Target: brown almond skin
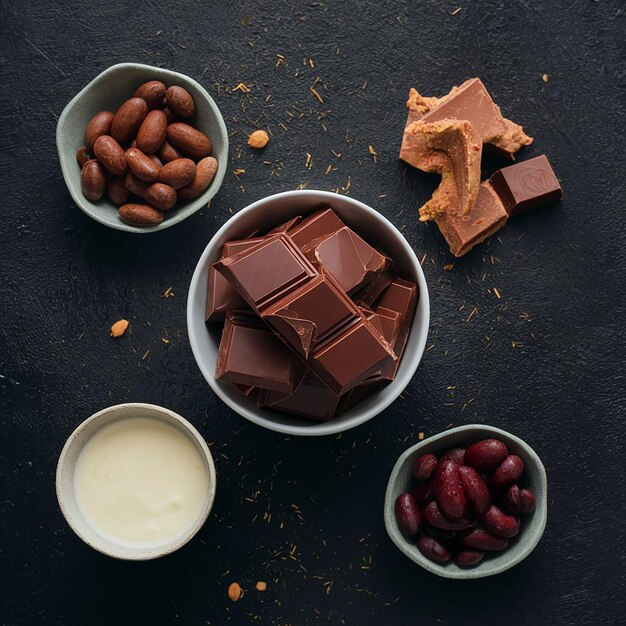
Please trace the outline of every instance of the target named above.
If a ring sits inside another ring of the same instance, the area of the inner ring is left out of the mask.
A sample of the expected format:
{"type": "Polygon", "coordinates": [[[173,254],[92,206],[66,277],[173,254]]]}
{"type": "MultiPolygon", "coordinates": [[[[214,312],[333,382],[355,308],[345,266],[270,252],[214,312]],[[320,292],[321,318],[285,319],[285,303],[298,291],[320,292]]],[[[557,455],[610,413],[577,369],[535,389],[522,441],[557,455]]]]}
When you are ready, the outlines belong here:
{"type": "Polygon", "coordinates": [[[93,202],[100,200],[106,188],[106,173],[104,168],[100,162],[95,159],[86,162],[81,171],[81,186],[84,196],[89,200],[93,202]]]}
{"type": "Polygon", "coordinates": [[[191,159],[185,158],[180,158],[168,163],[161,169],[159,177],[160,182],[167,184],[175,189],[179,189],[189,184],[194,179],[196,172],[196,165],[191,159]]]}
{"type": "Polygon", "coordinates": [[[176,148],[184,154],[195,160],[198,160],[210,155],[212,149],[212,145],[210,139],[200,131],[187,124],[178,122],[169,125],[167,129],[167,140],[176,148]]]}
{"type": "Polygon", "coordinates": [[[159,158],[165,163],[178,159],[183,158],[183,155],[170,144],[166,139],[162,144],[158,152],[159,158]]]}
{"type": "Polygon", "coordinates": [[[147,157],[160,168],[164,167],[163,166],[163,164],[161,160],[154,154],[147,155],[147,157]]]}
{"type": "Polygon", "coordinates": [[[148,186],[144,195],[144,199],[151,205],[159,210],[166,211],[172,208],[175,204],[177,200],[177,195],[175,189],[169,185],[158,182],[148,186]]]}
{"type": "Polygon", "coordinates": [[[195,111],[195,104],[192,96],[187,90],[179,86],[171,86],[166,91],[165,97],[169,109],[176,115],[185,118],[192,116],[195,111]]]}
{"type": "Polygon", "coordinates": [[[142,204],[124,204],[119,209],[119,215],[121,220],[126,223],[137,226],[145,226],[158,225],[163,221],[164,217],[162,212],[148,205],[142,204]]]}
{"type": "Polygon", "coordinates": [[[121,176],[111,176],[107,182],[106,191],[108,197],[112,203],[119,206],[124,204],[129,201],[130,193],[125,184],[125,177],[121,176]]]}
{"type": "Polygon", "coordinates": [[[94,155],[111,174],[116,175],[124,175],[127,171],[128,167],[124,151],[118,142],[112,137],[108,135],[99,136],[94,145],[94,155]]]}
{"type": "Polygon", "coordinates": [[[88,152],[93,153],[93,147],[97,138],[103,135],[109,135],[111,131],[111,127],[114,116],[113,112],[105,111],[101,111],[92,117],[85,130],[85,145],[87,148],[88,152]]]}
{"type": "Polygon", "coordinates": [[[136,139],[137,147],[146,154],[153,154],[158,150],[165,139],[168,122],[163,111],[157,109],[149,112],[139,128],[136,139]]]}
{"type": "Polygon", "coordinates": [[[161,81],[153,80],[154,81],[149,81],[143,84],[137,89],[133,95],[134,98],[142,98],[147,104],[149,109],[152,110],[156,109],[160,107],[166,92],[166,86],[161,81]]]}
{"type": "Polygon", "coordinates": [[[132,194],[143,198],[147,189],[149,185],[138,178],[130,171],[125,178],[125,186],[132,194]]]}
{"type": "Polygon", "coordinates": [[[154,162],[138,148],[129,148],[126,152],[126,160],[131,171],[136,177],[145,182],[155,182],[159,180],[160,167],[154,162]]]}
{"type": "Polygon", "coordinates": [[[148,113],[148,106],[145,100],[141,98],[134,97],[123,103],[116,113],[111,126],[111,135],[121,144],[127,144],[134,138],[141,125],[148,113]]]}
{"type": "Polygon", "coordinates": [[[92,158],[89,153],[87,147],[83,145],[77,150],[76,154],[76,158],[77,162],[81,168],[88,161],[92,158]]]}
{"type": "Polygon", "coordinates": [[[198,162],[195,175],[192,182],[178,190],[178,198],[185,200],[196,198],[204,192],[210,185],[214,178],[218,168],[218,161],[213,157],[206,157],[198,162]]]}

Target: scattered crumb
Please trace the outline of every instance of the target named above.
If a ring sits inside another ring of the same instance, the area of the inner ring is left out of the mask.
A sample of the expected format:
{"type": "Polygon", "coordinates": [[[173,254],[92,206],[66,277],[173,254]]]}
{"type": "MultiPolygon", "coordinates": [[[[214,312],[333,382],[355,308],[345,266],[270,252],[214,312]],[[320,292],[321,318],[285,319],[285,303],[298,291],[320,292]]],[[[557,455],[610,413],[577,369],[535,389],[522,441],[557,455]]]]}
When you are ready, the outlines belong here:
{"type": "Polygon", "coordinates": [[[495,294],[498,299],[501,299],[501,295],[498,289],[494,287],[493,290],[495,294]]]}
{"type": "Polygon", "coordinates": [[[263,581],[258,581],[256,584],[256,590],[260,592],[263,592],[267,590],[267,583],[263,581]]]}
{"type": "Polygon", "coordinates": [[[420,432],[422,431],[418,432],[418,440],[421,441],[423,440],[425,435],[424,432],[420,432]]]}
{"type": "Polygon", "coordinates": [[[256,149],[261,149],[265,147],[268,143],[270,138],[267,132],[263,130],[257,130],[249,135],[247,143],[249,147],[256,149]]]}
{"type": "Polygon", "coordinates": [[[170,297],[174,297],[175,294],[173,292],[173,287],[170,287],[166,289],[166,290],[162,295],[161,297],[166,298],[170,297]]]}
{"type": "Polygon", "coordinates": [[[129,325],[129,320],[121,319],[113,324],[111,327],[110,333],[112,337],[120,337],[125,334],[126,330],[127,330],[129,325]]]}
{"type": "Polygon", "coordinates": [[[444,271],[450,271],[454,269],[454,264],[445,264],[443,267],[444,271]]]}
{"type": "Polygon", "coordinates": [[[229,585],[228,590],[228,596],[231,601],[236,602],[243,596],[243,590],[237,582],[234,582],[229,585]]]}
{"type": "Polygon", "coordinates": [[[462,11],[462,7],[457,7],[455,10],[450,13],[450,15],[454,16],[458,14],[458,13],[462,11]]]}
{"type": "Polygon", "coordinates": [[[542,76],[542,79],[544,83],[547,83],[549,80],[549,75],[544,73],[542,76]]]}

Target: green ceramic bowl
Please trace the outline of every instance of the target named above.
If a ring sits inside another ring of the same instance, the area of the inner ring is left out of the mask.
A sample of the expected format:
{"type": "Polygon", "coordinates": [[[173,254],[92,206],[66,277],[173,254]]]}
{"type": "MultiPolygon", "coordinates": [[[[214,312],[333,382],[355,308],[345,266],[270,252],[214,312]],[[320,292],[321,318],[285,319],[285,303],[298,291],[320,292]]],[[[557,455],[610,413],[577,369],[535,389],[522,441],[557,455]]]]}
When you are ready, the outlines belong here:
{"type": "Polygon", "coordinates": [[[458,427],[431,437],[407,449],[399,458],[394,467],[389,480],[385,497],[384,514],[386,529],[391,539],[402,552],[416,563],[428,571],[443,577],[458,579],[474,579],[498,574],[514,566],[528,556],[537,545],[545,529],[547,518],[547,479],[545,469],[539,457],[531,447],[519,438],[498,428],[479,424],[458,427]],[[511,453],[520,456],[524,462],[525,468],[520,484],[533,490],[536,498],[536,510],[529,515],[523,516],[521,532],[505,551],[488,554],[481,563],[474,567],[462,568],[451,562],[441,565],[429,560],[419,551],[413,538],[405,536],[398,528],[394,512],[394,504],[398,495],[409,490],[413,480],[411,474],[413,460],[426,453],[443,454],[446,450],[456,447],[465,447],[484,438],[495,438],[504,442],[511,453]]]}
{"type": "Polygon", "coordinates": [[[97,221],[110,227],[130,232],[144,233],[162,230],[183,220],[205,206],[220,188],[226,171],[228,159],[228,137],[223,118],[215,102],[204,88],[196,81],[180,73],[147,65],[131,63],[122,63],[111,67],[100,74],[78,93],[64,109],[57,124],[56,141],[62,172],[69,191],[74,201],[82,211],[97,221]],[[167,213],[164,221],[157,226],[139,227],[123,223],[118,216],[118,208],[105,197],[95,203],[86,199],[81,191],[80,170],[75,157],[77,149],[84,144],[84,131],[92,116],[102,110],[116,111],[123,102],[132,96],[137,87],[150,80],[161,80],[166,86],[181,85],[191,93],[195,101],[196,112],[189,122],[211,138],[213,146],[213,155],[218,161],[218,171],[209,188],[199,197],[185,202],[178,202],[175,208],[167,213]]]}

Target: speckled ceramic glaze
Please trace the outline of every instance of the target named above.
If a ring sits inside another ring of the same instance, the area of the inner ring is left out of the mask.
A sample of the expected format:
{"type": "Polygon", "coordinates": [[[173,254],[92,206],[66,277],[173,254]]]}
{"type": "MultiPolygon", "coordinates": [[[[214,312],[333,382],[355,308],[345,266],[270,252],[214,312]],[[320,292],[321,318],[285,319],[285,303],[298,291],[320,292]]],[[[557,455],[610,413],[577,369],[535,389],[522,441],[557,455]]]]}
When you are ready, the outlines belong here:
{"type": "Polygon", "coordinates": [[[260,200],[242,210],[226,222],[211,240],[200,258],[192,278],[187,305],[187,321],[189,337],[194,356],[203,375],[216,394],[237,413],[257,424],[269,429],[289,434],[314,436],[338,433],[362,424],[382,411],[398,397],[409,383],[416,370],[424,352],[429,324],[429,297],[424,274],[415,253],[400,232],[383,216],[375,210],[352,198],[324,191],[304,190],[280,193],[260,200]],[[393,259],[400,276],[418,284],[418,302],[407,345],[395,380],[373,396],[344,414],[324,423],[318,423],[267,408],[258,408],[254,400],[243,395],[233,385],[215,380],[214,376],[221,331],[221,324],[205,324],[208,274],[211,265],[219,260],[223,244],[228,241],[245,237],[257,229],[268,230],[294,217],[330,205],[344,222],[370,243],[383,250],[393,259]]]}
{"type": "Polygon", "coordinates": [[[64,109],[57,124],[56,141],[62,172],[67,186],[74,201],[81,210],[97,221],[110,227],[131,232],[144,233],[162,230],[183,220],[205,206],[220,188],[226,171],[228,158],[228,137],[223,118],[215,102],[204,88],[196,81],[180,73],[147,65],[131,63],[122,63],[111,67],[100,74],[76,95],[64,109]],[[81,171],[76,160],[76,152],[84,143],[84,131],[92,116],[103,109],[115,112],[124,101],[131,98],[138,86],[150,80],[161,80],[166,86],[180,85],[190,92],[195,101],[196,112],[188,122],[211,138],[213,149],[212,154],[218,161],[218,169],[214,179],[206,191],[199,197],[185,202],[179,201],[173,209],[167,212],[164,221],[159,225],[147,227],[132,226],[121,221],[118,215],[118,207],[109,201],[106,195],[98,202],[90,202],[82,194],[80,177],[81,171]]]}
{"type": "Polygon", "coordinates": [[[498,574],[514,566],[528,556],[537,545],[545,529],[547,518],[547,479],[545,469],[539,457],[531,447],[519,438],[503,430],[485,425],[475,424],[458,427],[431,437],[409,448],[400,456],[393,469],[387,487],[384,506],[384,516],[386,528],[390,538],[403,553],[416,563],[428,571],[443,577],[458,579],[474,579],[498,574]],[[409,490],[413,481],[411,473],[413,460],[427,453],[441,454],[450,448],[467,446],[484,438],[495,438],[504,442],[511,453],[520,456],[524,462],[525,468],[520,484],[524,487],[532,489],[536,498],[536,508],[534,512],[522,517],[522,529],[519,535],[505,551],[488,554],[481,563],[474,567],[462,568],[451,562],[443,565],[437,564],[423,556],[416,546],[414,538],[407,537],[399,530],[394,513],[394,504],[398,495],[409,490]]]}
{"type": "Polygon", "coordinates": [[[165,408],[154,405],[139,403],[128,403],[109,407],[93,415],[78,426],[68,439],[62,451],[58,462],[56,474],[56,493],[61,510],[69,525],[80,538],[92,547],[102,553],[116,558],[128,560],[147,560],[157,558],[175,551],[187,543],[199,530],[205,522],[211,510],[214,501],[216,489],[216,475],[212,456],[205,441],[198,431],[186,420],[179,415],[165,408]],[[113,422],[134,417],[140,417],[161,420],[173,426],[188,437],[197,448],[205,463],[208,479],[208,488],[201,512],[194,524],[182,535],[175,539],[155,547],[131,547],[119,545],[100,535],[84,520],[75,498],[74,485],[74,473],[77,460],[84,446],[97,431],[113,422]]]}

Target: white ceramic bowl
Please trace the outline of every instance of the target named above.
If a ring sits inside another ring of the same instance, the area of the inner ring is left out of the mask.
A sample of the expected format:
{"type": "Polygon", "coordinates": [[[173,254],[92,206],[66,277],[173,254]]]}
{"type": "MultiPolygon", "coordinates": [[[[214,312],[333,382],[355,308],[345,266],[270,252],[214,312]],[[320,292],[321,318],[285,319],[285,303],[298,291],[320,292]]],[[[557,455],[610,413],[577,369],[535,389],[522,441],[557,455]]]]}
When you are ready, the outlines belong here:
{"type": "Polygon", "coordinates": [[[61,114],[57,125],[56,140],[60,163],[65,182],[74,201],[81,210],[97,221],[112,228],[141,234],[163,230],[185,219],[207,205],[208,201],[219,191],[228,165],[228,136],[223,118],[217,105],[206,90],[196,81],[186,75],[166,69],[135,63],[121,63],[106,69],[82,89],[67,105],[61,114]],[[117,207],[105,195],[99,202],[92,202],[86,199],[81,190],[81,171],[76,161],[76,152],[83,143],[85,129],[92,116],[103,110],[116,111],[134,92],[141,84],[150,80],[161,80],[166,86],[180,85],[189,91],[195,100],[196,111],[188,122],[209,136],[213,145],[212,155],[218,160],[218,170],[212,183],[199,197],[186,201],[179,201],[173,209],[167,212],[164,221],[157,226],[143,227],[126,224],[120,220],[117,207]]]}
{"type": "Polygon", "coordinates": [[[216,394],[231,408],[245,418],[265,428],[292,435],[328,435],[348,430],[369,420],[381,412],[401,394],[415,373],[425,348],[429,324],[429,297],[424,275],[416,255],[406,240],[390,221],[375,210],[352,198],[325,191],[302,190],[281,193],[264,198],[243,209],[227,221],[211,240],[202,254],[192,277],[187,304],[187,321],[189,338],[195,359],[203,375],[216,394]],[[302,418],[266,408],[259,409],[253,400],[246,397],[231,385],[215,380],[214,375],[221,331],[220,324],[205,324],[208,274],[210,266],[219,260],[223,244],[228,241],[243,238],[258,229],[268,230],[294,217],[330,205],[344,222],[370,243],[381,248],[394,260],[400,276],[418,284],[418,303],[408,342],[395,380],[381,391],[344,414],[324,423],[315,423],[302,418]]]}
{"type": "Polygon", "coordinates": [[[187,543],[199,530],[207,519],[214,501],[216,488],[216,475],[212,456],[204,439],[191,423],[172,411],[155,405],[139,403],[128,403],[109,407],[96,413],[79,425],[68,439],[62,451],[58,462],[56,474],[56,493],[61,510],[66,520],[74,532],[87,544],[102,553],[116,558],[128,560],[147,560],[157,558],[175,551],[187,543]],[[158,546],[142,547],[131,547],[119,545],[104,537],[94,530],[85,520],[75,499],[74,482],[74,473],[78,457],[88,440],[101,428],[115,422],[133,417],[140,417],[161,420],[173,426],[188,437],[197,448],[205,463],[208,479],[208,488],[201,512],[194,524],[182,535],[171,541],[158,546]]]}

